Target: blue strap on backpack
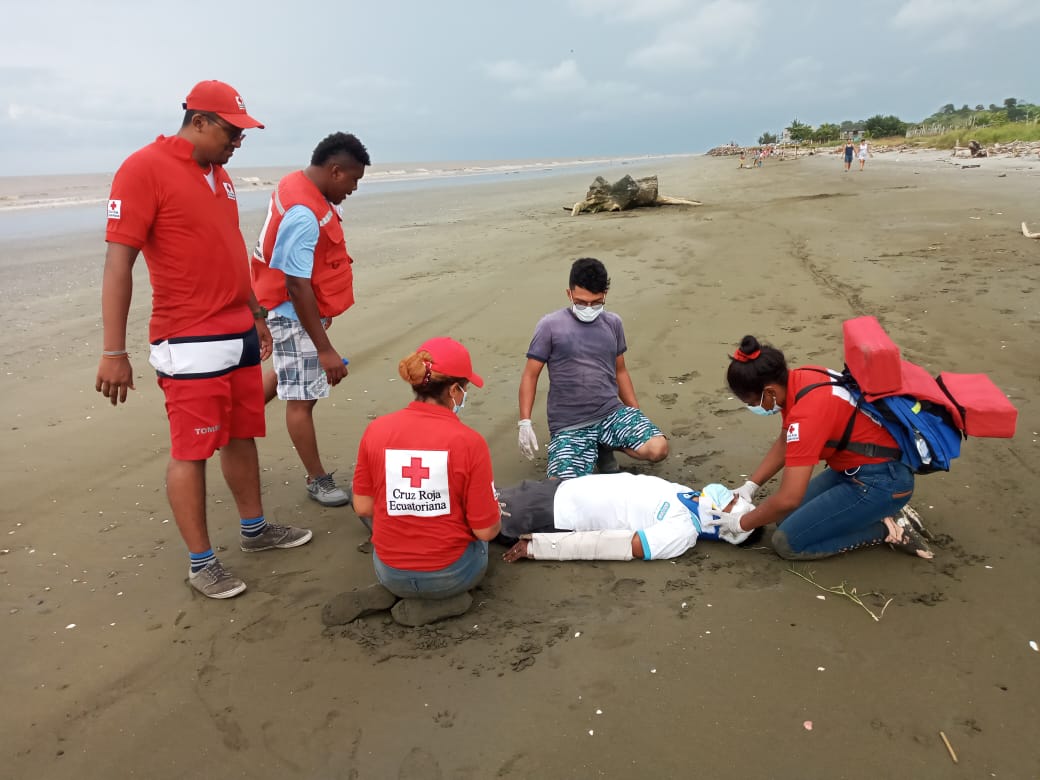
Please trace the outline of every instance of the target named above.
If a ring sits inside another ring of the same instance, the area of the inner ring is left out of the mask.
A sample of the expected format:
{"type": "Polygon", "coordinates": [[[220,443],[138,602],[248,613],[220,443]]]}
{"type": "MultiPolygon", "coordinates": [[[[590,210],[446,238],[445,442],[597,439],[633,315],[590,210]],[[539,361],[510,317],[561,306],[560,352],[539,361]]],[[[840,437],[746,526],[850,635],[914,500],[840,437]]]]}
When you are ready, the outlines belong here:
{"type": "Polygon", "coordinates": [[[940,406],[918,400],[910,396],[888,396],[872,402],[866,401],[860,388],[846,366],[840,377],[818,369],[809,369],[831,377],[831,381],[812,384],[801,389],[795,397],[795,403],[812,389],[825,386],[839,386],[847,390],[856,402],[841,440],[828,440],[825,446],[840,450],[846,450],[871,457],[901,461],[917,474],[927,474],[939,471],[949,471],[952,460],[959,457],[962,435],[950,421],[948,412],[940,406]],[[883,426],[896,441],[898,450],[871,443],[851,441],[856,416],[861,411],[883,426]]]}
{"type": "Polygon", "coordinates": [[[891,396],[880,399],[872,404],[865,403],[876,411],[878,420],[893,437],[899,445],[901,452],[900,460],[916,473],[923,474],[950,470],[951,462],[960,455],[962,437],[954,427],[928,404],[909,396],[891,396]]]}

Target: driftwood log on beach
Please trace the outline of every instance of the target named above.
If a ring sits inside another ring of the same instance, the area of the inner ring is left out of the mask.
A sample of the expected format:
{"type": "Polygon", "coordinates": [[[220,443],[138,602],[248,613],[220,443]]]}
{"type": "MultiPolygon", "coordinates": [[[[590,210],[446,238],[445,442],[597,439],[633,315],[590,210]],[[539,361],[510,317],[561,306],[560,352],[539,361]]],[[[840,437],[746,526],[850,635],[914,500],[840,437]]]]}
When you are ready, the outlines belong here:
{"type": "Polygon", "coordinates": [[[640,207],[671,205],[702,205],[698,201],[659,195],[657,175],[636,179],[627,175],[612,184],[602,177],[596,177],[583,200],[563,208],[570,211],[572,215],[605,211],[615,212],[640,207]]]}
{"type": "Polygon", "coordinates": [[[1021,226],[1023,235],[1028,238],[1035,239],[1040,239],[1040,232],[1033,232],[1029,231],[1028,227],[1026,222],[1022,222],[1021,226]]]}

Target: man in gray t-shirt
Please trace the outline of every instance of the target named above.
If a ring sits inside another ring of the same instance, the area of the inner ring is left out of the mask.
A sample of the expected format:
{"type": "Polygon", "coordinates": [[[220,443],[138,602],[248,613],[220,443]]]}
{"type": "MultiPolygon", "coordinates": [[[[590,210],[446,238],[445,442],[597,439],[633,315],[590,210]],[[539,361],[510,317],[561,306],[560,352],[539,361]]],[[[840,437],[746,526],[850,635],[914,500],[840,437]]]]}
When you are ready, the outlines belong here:
{"type": "Polygon", "coordinates": [[[538,445],[531,419],[541,368],[548,365],[550,382],[547,406],[549,436],[547,476],[561,479],[588,475],[598,463],[601,472],[618,471],[612,450],[619,449],[635,459],[658,462],[668,455],[667,438],[639,409],[634,389],[623,355],[628,349],[620,316],[603,310],[610,281],[603,263],[593,258],[581,258],[572,265],[567,293],[571,306],[546,315],[539,321],[529,347],[519,390],[519,445],[522,453],[531,460],[538,445]]]}

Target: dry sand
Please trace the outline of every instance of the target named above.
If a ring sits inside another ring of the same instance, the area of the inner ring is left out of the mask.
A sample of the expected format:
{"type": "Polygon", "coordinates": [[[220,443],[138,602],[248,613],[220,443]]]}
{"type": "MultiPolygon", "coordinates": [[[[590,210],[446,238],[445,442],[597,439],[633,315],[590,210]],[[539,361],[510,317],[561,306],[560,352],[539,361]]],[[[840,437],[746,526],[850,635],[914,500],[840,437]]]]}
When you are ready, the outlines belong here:
{"type": "MultiPolygon", "coordinates": [[[[146,362],[147,275],[140,262],[129,344],[139,381],[126,407],[113,410],[93,390],[99,331],[100,232],[4,241],[0,275],[9,315],[0,386],[3,395],[0,647],[8,669],[0,685],[3,777],[493,778],[905,778],[1040,776],[1040,656],[1028,643],[1040,639],[1038,404],[1039,243],[1021,237],[1019,222],[1037,222],[1037,165],[992,161],[967,171],[925,155],[879,156],[849,175],[835,156],[806,158],[739,172],[731,160],[695,159],[631,165],[623,170],[660,173],[662,193],[702,200],[706,205],[571,218],[561,207],[582,197],[592,173],[366,196],[347,202],[348,243],[355,258],[358,305],[333,325],[333,340],[350,361],[351,376],[317,412],[324,458],[347,482],[360,433],[370,417],[401,407],[409,395],[396,376],[396,361],[429,335],[450,334],[468,344],[487,385],[470,393],[464,419],[488,438],[500,485],[540,475],[545,463],[523,461],[516,448],[516,391],[525,349],[538,316],[563,304],[568,263],[581,254],[601,257],[613,275],[609,306],[623,316],[631,349],[628,360],[643,407],[672,440],[672,456],[657,467],[621,465],[689,483],[740,482],[776,434],[775,422],[749,416],[724,390],[726,355],[746,331],[773,341],[796,363],[841,364],[841,320],[876,314],[909,358],[934,369],[989,373],[1021,410],[1014,440],[969,440],[952,474],[920,478],[913,502],[939,540],[933,563],[880,548],[798,567],[826,586],[840,584],[892,600],[879,623],[850,601],[812,588],[766,547],[744,550],[706,542],[678,560],[651,563],[493,563],[470,614],[432,627],[403,630],[379,615],[336,630],[322,630],[318,612],[330,594],[372,581],[370,559],[355,548],[366,536],[349,509],[323,509],[305,499],[300,468],[275,405],[261,450],[267,516],[314,528],[315,540],[305,548],[248,556],[239,552],[233,504],[215,466],[210,468],[211,531],[250,590],[229,602],[207,601],[185,586],[186,558],[163,493],[167,438],[160,397],[146,362]],[[948,737],[961,762],[953,767],[939,731],[948,737]]],[[[243,230],[251,244],[261,216],[243,214],[243,230]]],[[[543,383],[534,424],[545,441],[543,383]]]]}

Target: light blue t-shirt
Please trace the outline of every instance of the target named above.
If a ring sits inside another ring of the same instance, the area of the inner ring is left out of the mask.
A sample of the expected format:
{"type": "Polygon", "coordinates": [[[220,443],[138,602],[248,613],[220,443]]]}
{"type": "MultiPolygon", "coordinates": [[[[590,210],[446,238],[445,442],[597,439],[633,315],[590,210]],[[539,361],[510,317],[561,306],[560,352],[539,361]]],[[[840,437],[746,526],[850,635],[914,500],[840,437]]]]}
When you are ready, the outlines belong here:
{"type": "MultiPolygon", "coordinates": [[[[271,268],[282,271],[286,275],[301,278],[311,278],[313,270],[314,254],[320,231],[318,221],[313,212],[304,205],[295,205],[286,211],[279,225],[270,265],[271,268]]],[[[299,319],[291,300],[283,303],[273,309],[273,313],[295,320],[299,319]]]]}

